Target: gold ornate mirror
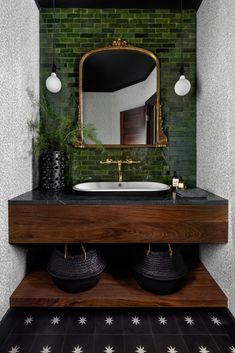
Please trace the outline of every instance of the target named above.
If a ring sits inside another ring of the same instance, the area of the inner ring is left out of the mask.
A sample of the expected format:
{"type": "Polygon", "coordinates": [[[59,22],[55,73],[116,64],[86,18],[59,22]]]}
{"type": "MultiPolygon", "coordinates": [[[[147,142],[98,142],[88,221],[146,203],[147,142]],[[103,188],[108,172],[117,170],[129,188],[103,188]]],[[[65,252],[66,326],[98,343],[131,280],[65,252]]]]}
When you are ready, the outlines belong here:
{"type": "Polygon", "coordinates": [[[81,58],[79,70],[79,123],[81,127],[81,140],[80,147],[95,147],[96,145],[85,136],[83,129],[88,124],[94,126],[96,130],[98,140],[106,147],[165,147],[167,144],[167,139],[163,131],[162,122],[160,98],[160,63],[158,57],[148,50],[129,45],[126,41],[116,40],[109,46],[92,50],[88,52],[81,58]]]}

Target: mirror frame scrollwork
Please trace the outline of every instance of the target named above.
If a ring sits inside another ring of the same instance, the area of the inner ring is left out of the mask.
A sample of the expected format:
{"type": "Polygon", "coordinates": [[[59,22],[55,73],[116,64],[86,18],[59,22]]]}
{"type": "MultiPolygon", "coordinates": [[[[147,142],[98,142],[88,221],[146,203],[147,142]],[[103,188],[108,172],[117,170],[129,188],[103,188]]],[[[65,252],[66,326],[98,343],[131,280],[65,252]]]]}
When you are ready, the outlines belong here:
{"type": "Polygon", "coordinates": [[[88,52],[83,55],[80,61],[79,68],[79,99],[78,120],[78,124],[80,127],[80,135],[77,142],[73,147],[82,148],[94,148],[98,146],[95,144],[86,144],[84,140],[84,119],[83,86],[83,66],[86,59],[90,56],[96,53],[103,51],[108,51],[123,50],[134,51],[138,52],[143,53],[149,56],[155,61],[156,65],[156,105],[155,107],[156,111],[156,119],[155,123],[156,129],[155,133],[156,137],[156,142],[153,144],[113,144],[102,144],[106,148],[115,148],[144,147],[167,147],[167,138],[164,132],[163,125],[163,121],[160,98],[160,61],[157,55],[150,51],[136,46],[130,45],[125,41],[119,39],[112,42],[112,44],[105,47],[97,48],[92,50],[88,52]]]}

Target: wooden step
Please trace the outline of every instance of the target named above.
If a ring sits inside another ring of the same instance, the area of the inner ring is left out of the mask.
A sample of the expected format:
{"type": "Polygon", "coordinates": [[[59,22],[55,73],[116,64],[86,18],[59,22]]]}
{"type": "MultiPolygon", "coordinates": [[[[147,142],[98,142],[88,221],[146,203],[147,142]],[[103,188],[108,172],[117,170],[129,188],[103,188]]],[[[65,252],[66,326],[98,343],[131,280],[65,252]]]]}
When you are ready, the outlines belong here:
{"type": "Polygon", "coordinates": [[[51,278],[47,273],[42,271],[34,272],[25,277],[10,297],[10,305],[13,307],[173,307],[177,308],[190,307],[227,307],[227,299],[225,295],[201,263],[200,263],[188,274],[183,286],[178,292],[168,295],[158,295],[150,293],[140,288],[133,278],[129,276],[120,276],[116,277],[109,273],[103,273],[100,281],[95,287],[85,292],[72,294],[64,292],[56,287],[51,278]]]}

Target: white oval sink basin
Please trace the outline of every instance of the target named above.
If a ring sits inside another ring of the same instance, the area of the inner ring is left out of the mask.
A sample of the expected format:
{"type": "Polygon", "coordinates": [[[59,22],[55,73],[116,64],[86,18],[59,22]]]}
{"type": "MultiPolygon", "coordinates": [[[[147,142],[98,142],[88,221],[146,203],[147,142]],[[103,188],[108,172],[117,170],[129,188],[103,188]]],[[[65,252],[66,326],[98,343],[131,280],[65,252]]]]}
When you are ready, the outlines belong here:
{"type": "Polygon", "coordinates": [[[162,183],[157,182],[139,181],[125,181],[123,182],[87,182],[78,184],[73,187],[73,189],[77,191],[92,192],[153,192],[168,191],[171,187],[167,185],[162,183]]]}

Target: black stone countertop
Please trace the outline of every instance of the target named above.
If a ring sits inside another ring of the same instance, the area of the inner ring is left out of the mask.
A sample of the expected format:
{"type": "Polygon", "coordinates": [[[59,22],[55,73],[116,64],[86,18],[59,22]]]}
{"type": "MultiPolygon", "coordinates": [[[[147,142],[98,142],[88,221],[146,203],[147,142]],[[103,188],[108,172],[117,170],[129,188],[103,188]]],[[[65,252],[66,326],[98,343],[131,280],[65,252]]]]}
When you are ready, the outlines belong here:
{"type": "Polygon", "coordinates": [[[131,194],[125,193],[89,193],[80,192],[69,189],[61,191],[43,191],[36,189],[25,193],[9,200],[9,205],[28,204],[43,204],[47,205],[54,204],[68,205],[75,204],[81,205],[82,204],[86,205],[119,204],[142,204],[151,205],[155,204],[162,205],[175,205],[222,204],[228,204],[227,200],[216,195],[208,192],[198,188],[193,190],[196,197],[180,197],[174,192],[169,192],[163,195],[151,192],[131,194]]]}

